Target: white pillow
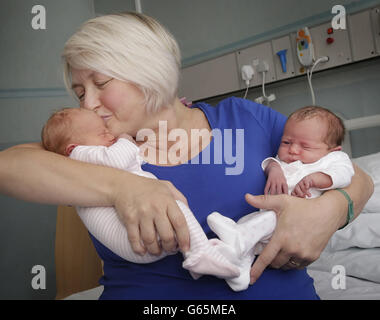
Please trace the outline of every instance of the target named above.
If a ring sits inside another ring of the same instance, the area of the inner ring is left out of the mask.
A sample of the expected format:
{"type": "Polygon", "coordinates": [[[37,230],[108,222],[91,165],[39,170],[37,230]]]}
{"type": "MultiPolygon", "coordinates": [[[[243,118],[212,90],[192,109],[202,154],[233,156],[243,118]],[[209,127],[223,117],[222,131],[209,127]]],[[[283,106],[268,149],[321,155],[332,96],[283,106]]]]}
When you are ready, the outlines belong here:
{"type": "Polygon", "coordinates": [[[365,206],[362,212],[365,213],[380,213],[380,152],[378,153],[372,154],[354,159],[351,160],[355,163],[368,174],[372,177],[375,186],[373,194],[365,206]]]}
{"type": "Polygon", "coordinates": [[[380,248],[380,215],[376,214],[367,213],[358,216],[353,222],[349,224],[344,228],[335,232],[330,241],[326,250],[333,251],[343,250],[354,247],[359,248],[380,248]]]}

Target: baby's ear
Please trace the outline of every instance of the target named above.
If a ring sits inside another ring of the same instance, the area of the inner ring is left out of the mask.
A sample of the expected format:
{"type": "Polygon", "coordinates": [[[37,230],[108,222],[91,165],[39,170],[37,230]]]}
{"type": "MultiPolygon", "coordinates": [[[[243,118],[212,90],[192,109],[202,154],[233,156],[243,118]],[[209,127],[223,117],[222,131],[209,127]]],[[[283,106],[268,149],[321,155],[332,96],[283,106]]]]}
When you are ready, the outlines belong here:
{"type": "Polygon", "coordinates": [[[331,152],[334,151],[341,151],[342,150],[342,146],[337,146],[335,147],[330,150],[331,152]]]}
{"type": "Polygon", "coordinates": [[[68,144],[70,145],[66,146],[65,151],[65,156],[70,156],[71,153],[73,149],[77,146],[79,145],[77,144],[68,144]]]}

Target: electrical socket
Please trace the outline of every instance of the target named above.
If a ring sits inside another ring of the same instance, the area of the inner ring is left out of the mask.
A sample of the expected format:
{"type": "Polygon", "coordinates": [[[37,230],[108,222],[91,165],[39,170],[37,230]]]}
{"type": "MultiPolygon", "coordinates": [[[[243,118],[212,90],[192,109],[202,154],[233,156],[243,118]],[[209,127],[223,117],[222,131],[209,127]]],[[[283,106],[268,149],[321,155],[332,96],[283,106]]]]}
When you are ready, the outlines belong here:
{"type": "Polygon", "coordinates": [[[251,79],[253,78],[254,74],[254,70],[252,66],[250,65],[243,65],[241,69],[241,72],[242,78],[245,82],[247,86],[248,86],[251,79]]]}
{"type": "Polygon", "coordinates": [[[260,72],[267,72],[269,71],[269,67],[268,63],[264,60],[260,60],[260,61],[257,67],[257,71],[260,72]]]}
{"type": "Polygon", "coordinates": [[[257,98],[254,100],[255,102],[260,104],[264,104],[264,102],[269,105],[272,101],[276,100],[276,98],[275,94],[271,94],[267,97],[261,96],[257,98]]]}
{"type": "Polygon", "coordinates": [[[263,104],[264,100],[265,100],[264,97],[261,96],[261,97],[256,98],[254,101],[259,104],[263,104]]]}

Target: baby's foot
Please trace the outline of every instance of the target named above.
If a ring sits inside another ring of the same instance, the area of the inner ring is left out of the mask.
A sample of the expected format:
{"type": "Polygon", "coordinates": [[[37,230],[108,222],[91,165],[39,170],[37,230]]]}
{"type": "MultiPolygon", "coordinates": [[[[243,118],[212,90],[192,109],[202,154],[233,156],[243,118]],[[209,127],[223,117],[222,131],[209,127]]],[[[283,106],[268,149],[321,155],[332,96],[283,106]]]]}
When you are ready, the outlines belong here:
{"type": "Polygon", "coordinates": [[[249,251],[246,255],[237,255],[236,250],[232,247],[226,244],[218,239],[211,239],[210,241],[221,254],[226,257],[232,263],[236,265],[239,269],[240,275],[236,277],[226,279],[227,284],[229,285],[232,290],[237,291],[241,291],[247,289],[249,285],[250,279],[250,272],[253,261],[254,263],[255,255],[253,250],[249,251]]]}
{"type": "Polygon", "coordinates": [[[240,219],[237,224],[238,233],[240,237],[242,242],[244,243],[242,253],[244,255],[246,255],[248,251],[254,250],[256,254],[261,251],[264,245],[269,242],[269,240],[273,233],[276,225],[276,215],[274,211],[259,211],[247,215],[240,219]]]}
{"type": "Polygon", "coordinates": [[[226,279],[227,284],[229,285],[232,290],[236,291],[240,291],[245,290],[248,288],[250,281],[250,272],[253,261],[254,263],[255,257],[254,253],[252,250],[247,253],[247,255],[241,257],[239,266],[240,274],[239,276],[232,278],[226,279]]]}
{"type": "Polygon", "coordinates": [[[235,250],[237,255],[240,255],[244,247],[244,242],[240,235],[240,231],[235,221],[218,213],[219,212],[212,212],[207,218],[207,222],[212,231],[226,244],[232,246],[235,250]]]}
{"type": "Polygon", "coordinates": [[[207,221],[212,231],[215,232],[220,239],[227,244],[235,248],[237,255],[245,256],[250,251],[261,241],[270,237],[274,230],[276,223],[276,214],[272,211],[267,211],[263,212],[256,212],[247,215],[242,218],[236,223],[231,219],[216,212],[212,213],[207,217],[207,221]]]}
{"type": "Polygon", "coordinates": [[[190,251],[184,254],[186,258],[183,263],[183,268],[188,269],[194,279],[200,278],[200,275],[213,275],[219,278],[226,279],[236,277],[238,277],[240,274],[239,268],[233,264],[224,256],[218,251],[213,242],[209,241],[202,249],[195,252],[190,251]]]}

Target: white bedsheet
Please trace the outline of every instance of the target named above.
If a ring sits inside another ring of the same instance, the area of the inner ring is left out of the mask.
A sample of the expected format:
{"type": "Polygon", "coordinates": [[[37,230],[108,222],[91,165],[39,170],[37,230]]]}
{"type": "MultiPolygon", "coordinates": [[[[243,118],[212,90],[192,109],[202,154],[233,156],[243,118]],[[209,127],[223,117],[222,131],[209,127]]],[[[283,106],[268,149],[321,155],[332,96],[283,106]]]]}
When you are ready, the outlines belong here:
{"type": "MultiPolygon", "coordinates": [[[[338,265],[344,266],[347,275],[379,283],[380,285],[380,246],[376,245],[372,247],[366,246],[371,243],[377,243],[368,237],[365,239],[358,239],[352,238],[344,242],[345,237],[353,230],[347,230],[350,232],[334,234],[328,245],[322,253],[319,259],[309,266],[309,269],[311,269],[328,272],[332,270],[333,266],[338,265]],[[335,249],[336,246],[340,249],[335,249]],[[363,240],[362,242],[358,240],[363,240]]],[[[380,215],[376,216],[377,223],[380,223],[380,215]]]]}
{"type": "Polygon", "coordinates": [[[317,293],[322,300],[380,300],[380,284],[373,282],[348,276],[347,275],[346,280],[345,289],[335,289],[332,287],[333,277],[336,276],[329,271],[323,271],[313,270],[308,269],[308,274],[314,279],[314,283],[317,293]]]}
{"type": "Polygon", "coordinates": [[[359,300],[364,299],[370,300],[375,299],[380,299],[380,153],[377,153],[355,159],[354,160],[360,167],[372,177],[375,187],[374,193],[363,210],[361,215],[345,228],[336,232],[331,239],[319,259],[308,267],[308,272],[310,276],[314,278],[315,288],[321,299],[355,299],[359,300]],[[343,266],[346,274],[345,281],[345,289],[334,289],[333,280],[337,274],[332,272],[332,268],[338,265],[343,266]]]}

